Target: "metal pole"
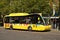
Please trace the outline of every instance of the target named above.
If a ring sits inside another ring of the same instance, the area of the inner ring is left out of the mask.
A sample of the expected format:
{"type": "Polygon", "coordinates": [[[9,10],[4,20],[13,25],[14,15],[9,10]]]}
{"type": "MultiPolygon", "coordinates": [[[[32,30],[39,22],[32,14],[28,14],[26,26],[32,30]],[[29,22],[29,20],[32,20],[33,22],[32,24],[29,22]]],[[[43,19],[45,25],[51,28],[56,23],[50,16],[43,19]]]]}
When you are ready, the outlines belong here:
{"type": "MultiPolygon", "coordinates": [[[[59,16],[60,16],[60,0],[59,1],[59,8],[58,12],[59,16]]],[[[60,18],[59,19],[59,25],[58,30],[60,30],[60,18]]]]}

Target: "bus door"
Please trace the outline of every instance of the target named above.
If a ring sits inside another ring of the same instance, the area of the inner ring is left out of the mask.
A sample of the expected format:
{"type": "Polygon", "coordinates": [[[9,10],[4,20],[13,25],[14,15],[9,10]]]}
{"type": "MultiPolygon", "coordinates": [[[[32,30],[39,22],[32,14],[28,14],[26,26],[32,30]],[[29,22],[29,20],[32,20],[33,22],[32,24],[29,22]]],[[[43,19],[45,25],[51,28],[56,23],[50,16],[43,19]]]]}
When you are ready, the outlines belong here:
{"type": "Polygon", "coordinates": [[[44,23],[44,21],[41,16],[39,18],[38,16],[37,25],[36,23],[37,28],[35,29],[39,30],[43,28],[40,27],[43,27],[44,23]]]}

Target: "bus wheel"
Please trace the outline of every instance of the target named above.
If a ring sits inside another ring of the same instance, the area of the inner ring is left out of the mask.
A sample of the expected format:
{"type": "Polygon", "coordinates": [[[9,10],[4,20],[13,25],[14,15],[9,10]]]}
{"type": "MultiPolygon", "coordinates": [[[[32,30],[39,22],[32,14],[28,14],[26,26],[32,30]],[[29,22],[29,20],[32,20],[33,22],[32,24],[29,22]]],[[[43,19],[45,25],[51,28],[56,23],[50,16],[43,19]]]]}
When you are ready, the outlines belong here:
{"type": "Polygon", "coordinates": [[[32,27],[30,25],[28,28],[29,31],[32,31],[32,27]]]}
{"type": "Polygon", "coordinates": [[[12,24],[10,27],[10,30],[13,30],[12,24]]]}

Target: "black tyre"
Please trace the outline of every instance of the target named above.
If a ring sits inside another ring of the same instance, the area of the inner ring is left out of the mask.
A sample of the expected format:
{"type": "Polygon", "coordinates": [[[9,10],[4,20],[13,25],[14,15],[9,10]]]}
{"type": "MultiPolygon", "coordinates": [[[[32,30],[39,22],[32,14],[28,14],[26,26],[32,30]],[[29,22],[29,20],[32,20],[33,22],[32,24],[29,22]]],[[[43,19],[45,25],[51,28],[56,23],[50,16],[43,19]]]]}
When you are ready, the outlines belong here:
{"type": "Polygon", "coordinates": [[[13,30],[13,26],[11,24],[10,29],[11,30],[13,30]]]}
{"type": "Polygon", "coordinates": [[[32,27],[30,25],[28,28],[29,31],[32,31],[32,27]]]}

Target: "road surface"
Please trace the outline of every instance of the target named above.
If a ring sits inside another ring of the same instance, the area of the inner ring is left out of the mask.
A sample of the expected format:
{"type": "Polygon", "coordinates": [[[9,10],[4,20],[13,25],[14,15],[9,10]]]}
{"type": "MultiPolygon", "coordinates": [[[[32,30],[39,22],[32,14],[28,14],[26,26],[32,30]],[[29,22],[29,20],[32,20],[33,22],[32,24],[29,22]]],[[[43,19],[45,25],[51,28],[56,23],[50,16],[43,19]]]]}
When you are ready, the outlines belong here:
{"type": "Polygon", "coordinates": [[[0,27],[0,40],[60,40],[60,31],[54,30],[53,30],[49,32],[37,32],[31,31],[33,32],[28,31],[24,31],[16,30],[6,30],[2,27],[0,27]]]}

